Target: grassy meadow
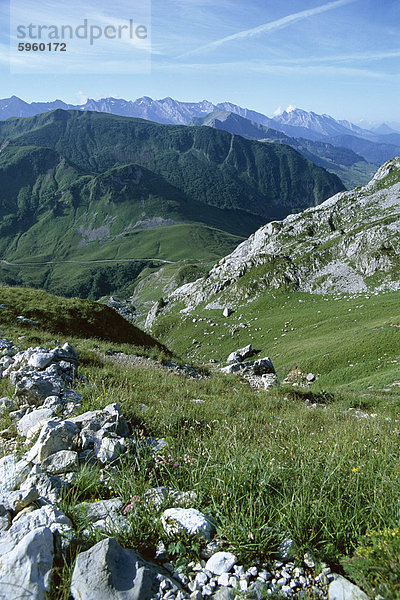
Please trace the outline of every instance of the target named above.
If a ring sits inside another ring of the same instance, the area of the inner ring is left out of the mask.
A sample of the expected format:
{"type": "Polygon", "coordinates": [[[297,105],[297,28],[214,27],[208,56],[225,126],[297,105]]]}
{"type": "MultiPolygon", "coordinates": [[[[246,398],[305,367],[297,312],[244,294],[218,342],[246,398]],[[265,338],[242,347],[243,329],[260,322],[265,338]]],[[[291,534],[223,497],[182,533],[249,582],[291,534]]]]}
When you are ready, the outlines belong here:
{"type": "MultiPolygon", "coordinates": [[[[400,598],[400,501],[400,409],[400,307],[398,292],[379,295],[331,298],[295,294],[256,300],[228,319],[221,318],[222,311],[199,311],[181,321],[167,316],[154,333],[183,360],[188,346],[192,363],[206,365],[209,375],[193,380],[161,367],[166,355],[157,349],[147,350],[115,339],[86,335],[84,301],[76,312],[73,331],[48,329],[45,321],[36,329],[16,327],[12,313],[1,321],[2,335],[15,341],[22,348],[39,344],[49,346],[69,340],[78,350],[81,361],[80,371],[89,382],[77,388],[83,395],[82,411],[100,408],[118,401],[137,439],[142,441],[135,456],[123,460],[118,470],[83,467],[61,505],[81,533],[87,525],[75,508],[77,502],[121,496],[130,526],[115,533],[122,544],[153,558],[158,540],[163,539],[184,570],[186,563],[199,555],[199,543],[185,536],[173,544],[163,533],[156,510],[143,500],[146,490],[161,485],[197,493],[193,506],[216,520],[217,536],[225,549],[234,551],[246,565],[258,558],[270,560],[281,541],[289,535],[294,541],[296,560],[308,550],[318,562],[327,561],[336,572],[346,572],[370,594],[379,587],[385,599],[400,598]],[[238,376],[221,376],[208,359],[225,360],[229,352],[249,343],[272,358],[281,381],[294,363],[319,377],[308,389],[282,386],[272,392],[254,391],[238,376]],[[151,356],[160,361],[160,365],[118,363],[106,350],[151,356]],[[164,437],[168,447],[157,453],[151,452],[144,440],[164,437]],[[197,350],[190,345],[194,336],[203,343],[197,350]],[[351,408],[361,410],[370,417],[359,418],[351,408]],[[216,326],[198,319],[208,317],[216,326]],[[251,326],[239,328],[239,321],[251,326]]],[[[64,565],[59,564],[59,585],[54,598],[67,600],[74,555],[95,540],[82,537],[64,565]]],[[[16,306],[36,292],[20,290],[16,306]]],[[[0,290],[0,302],[7,304],[8,287],[0,290]]],[[[11,392],[6,380],[0,382],[1,395],[11,392]]],[[[2,428],[10,424],[6,416],[2,428]]]]}

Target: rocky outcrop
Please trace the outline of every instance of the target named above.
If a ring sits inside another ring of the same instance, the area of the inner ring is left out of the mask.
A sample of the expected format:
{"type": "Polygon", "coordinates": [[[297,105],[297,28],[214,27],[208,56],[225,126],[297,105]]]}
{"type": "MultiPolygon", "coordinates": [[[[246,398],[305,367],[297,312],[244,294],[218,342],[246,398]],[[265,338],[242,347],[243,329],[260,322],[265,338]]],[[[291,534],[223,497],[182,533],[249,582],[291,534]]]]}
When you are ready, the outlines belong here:
{"type": "Polygon", "coordinates": [[[371,290],[400,289],[399,269],[400,239],[400,158],[396,158],[383,165],[368,185],[349,192],[339,193],[318,206],[310,208],[299,214],[289,215],[286,219],[269,223],[255,232],[232,253],[219,261],[206,276],[179,288],[168,297],[164,311],[172,310],[177,302],[185,304],[184,312],[188,312],[201,303],[218,302],[222,305],[237,306],[256,297],[267,290],[283,288],[315,293],[344,292],[355,293],[371,290]],[[246,284],[241,286],[241,279],[246,274],[246,284]]]}
{"type": "Polygon", "coordinates": [[[221,368],[221,373],[230,374],[236,373],[241,375],[247,379],[253,388],[259,388],[268,390],[280,384],[270,357],[250,361],[245,359],[250,357],[257,353],[253,348],[249,345],[230,354],[227,360],[228,366],[221,368]]]}

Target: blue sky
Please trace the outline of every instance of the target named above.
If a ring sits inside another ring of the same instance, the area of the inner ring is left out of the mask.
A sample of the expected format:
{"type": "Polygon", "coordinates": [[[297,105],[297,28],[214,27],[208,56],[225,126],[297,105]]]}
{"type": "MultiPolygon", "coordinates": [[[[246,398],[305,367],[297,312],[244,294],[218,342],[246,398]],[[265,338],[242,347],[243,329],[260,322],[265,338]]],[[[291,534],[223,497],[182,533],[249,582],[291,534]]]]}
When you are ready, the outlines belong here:
{"type": "MultiPolygon", "coordinates": [[[[152,0],[151,6],[151,36],[141,48],[122,42],[111,45],[75,46],[75,54],[70,51],[69,64],[61,59],[50,68],[49,56],[32,57],[17,55],[15,45],[17,41],[9,24],[10,6],[9,0],[0,0],[0,98],[16,95],[27,101],[62,99],[67,102],[78,103],[89,97],[98,98],[108,96],[131,99],[145,95],[157,98],[169,96],[186,101],[209,100],[213,102],[229,101],[270,115],[280,106],[294,105],[309,110],[351,120],[400,121],[400,2],[396,0],[288,0],[281,2],[272,0],[152,0]],[[23,60],[31,60],[20,73],[17,68],[23,60]],[[34,59],[42,64],[42,72],[34,70],[34,59]],[[134,68],[143,59],[144,68],[134,68]],[[106,48],[112,48],[114,55],[110,57],[106,48]]],[[[137,18],[138,3],[124,0],[95,0],[97,18],[103,14],[103,21],[113,24],[135,18],[149,19],[146,12],[137,18]]],[[[52,0],[11,0],[11,8],[28,19],[40,18],[43,23],[53,23],[61,4],[52,0]]],[[[68,4],[74,24],[91,17],[90,1],[84,2],[84,11],[72,0],[68,4]]]]}

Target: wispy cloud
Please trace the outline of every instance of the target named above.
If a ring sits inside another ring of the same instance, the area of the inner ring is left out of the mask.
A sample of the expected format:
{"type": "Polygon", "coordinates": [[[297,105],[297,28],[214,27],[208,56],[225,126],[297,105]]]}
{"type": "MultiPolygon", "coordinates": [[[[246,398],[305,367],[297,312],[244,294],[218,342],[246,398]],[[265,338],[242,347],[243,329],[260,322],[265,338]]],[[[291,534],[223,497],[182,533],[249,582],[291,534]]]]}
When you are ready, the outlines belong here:
{"type": "Polygon", "coordinates": [[[212,50],[217,48],[229,42],[246,39],[258,36],[265,33],[281,29],[300,21],[328,11],[333,10],[354,2],[358,0],[336,0],[312,9],[308,9],[288,15],[280,19],[274,20],[252,29],[244,30],[202,46],[183,55],[182,57],[212,50]]]}
{"type": "Polygon", "coordinates": [[[262,61],[248,60],[250,61],[219,62],[217,63],[175,63],[153,64],[153,71],[189,72],[231,73],[246,72],[269,74],[279,76],[293,77],[294,76],[342,77],[354,79],[357,78],[384,79],[388,77],[393,78],[393,74],[389,75],[381,71],[377,71],[368,69],[334,65],[311,65],[305,64],[301,65],[277,64],[267,64],[262,61]]]}
{"type": "Polygon", "coordinates": [[[400,58],[400,50],[394,50],[390,51],[379,51],[375,52],[353,53],[337,55],[314,57],[300,57],[284,59],[280,59],[280,63],[291,64],[299,64],[322,63],[357,62],[366,62],[383,60],[400,58]]]}

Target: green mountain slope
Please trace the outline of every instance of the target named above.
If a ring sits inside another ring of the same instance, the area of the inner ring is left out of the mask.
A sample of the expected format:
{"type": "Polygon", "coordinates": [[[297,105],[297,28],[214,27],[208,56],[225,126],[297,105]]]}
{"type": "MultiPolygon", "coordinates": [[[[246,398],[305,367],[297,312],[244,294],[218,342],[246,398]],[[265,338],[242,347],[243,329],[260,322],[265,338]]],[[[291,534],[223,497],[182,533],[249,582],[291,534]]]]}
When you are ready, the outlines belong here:
{"type": "Polygon", "coordinates": [[[276,142],[288,145],[296,150],[306,158],[318,165],[335,174],[341,179],[348,189],[367,183],[377,170],[377,165],[369,163],[361,156],[348,148],[335,146],[326,142],[307,139],[290,137],[284,133],[262,125],[233,113],[219,110],[211,113],[203,118],[192,119],[192,124],[198,126],[203,125],[226,131],[246,138],[267,142],[276,142]]]}
{"type": "Polygon", "coordinates": [[[95,338],[116,343],[127,343],[132,345],[160,350],[167,350],[152,337],[126,321],[113,310],[100,303],[77,299],[58,298],[41,290],[37,290],[14,287],[0,286],[0,294],[2,305],[0,312],[0,325],[9,331],[21,327],[17,320],[17,316],[21,315],[36,322],[36,327],[26,326],[26,333],[39,335],[44,332],[74,336],[80,338],[95,338]]]}
{"type": "Polygon", "coordinates": [[[248,233],[263,222],[262,218],[243,211],[224,210],[188,200],[184,193],[147,169],[133,165],[115,168],[98,175],[76,168],[58,153],[48,148],[20,147],[9,144],[0,155],[0,251],[2,258],[11,264],[3,264],[0,273],[2,282],[13,284],[25,284],[46,288],[61,294],[85,296],[96,298],[134,281],[144,267],[158,268],[163,261],[179,261],[186,258],[215,261],[223,254],[232,250],[243,238],[243,234],[248,233]],[[125,259],[137,260],[125,263],[125,259]]]}
{"type": "Polygon", "coordinates": [[[223,132],[204,128],[161,125],[137,119],[132,119],[97,113],[58,110],[51,113],[27,119],[11,119],[0,124],[0,140],[12,140],[14,144],[52,147],[70,161],[85,170],[99,173],[119,165],[135,163],[163,176],[169,183],[181,189],[190,199],[223,209],[241,209],[266,218],[277,218],[293,211],[317,204],[344,187],[338,178],[317,167],[289,148],[278,145],[265,145],[223,132]]]}

